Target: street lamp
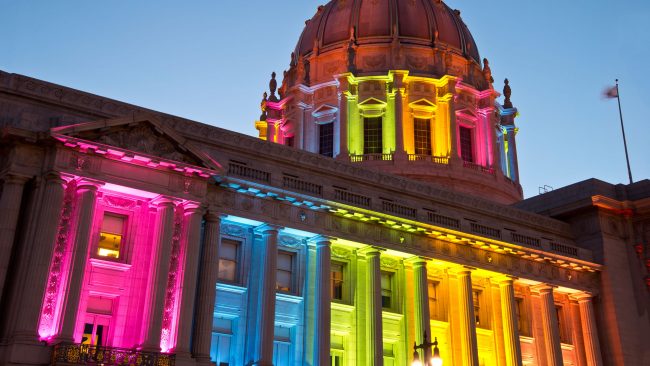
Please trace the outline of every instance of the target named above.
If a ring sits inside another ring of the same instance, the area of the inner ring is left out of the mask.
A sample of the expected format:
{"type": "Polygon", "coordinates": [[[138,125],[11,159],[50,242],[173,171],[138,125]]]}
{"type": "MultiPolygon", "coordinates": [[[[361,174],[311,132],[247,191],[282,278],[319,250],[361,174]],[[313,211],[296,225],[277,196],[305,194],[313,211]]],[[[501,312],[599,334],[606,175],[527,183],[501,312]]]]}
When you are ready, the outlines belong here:
{"type": "Polygon", "coordinates": [[[429,342],[426,331],[424,333],[423,344],[418,345],[414,342],[414,349],[412,366],[442,366],[443,362],[439,351],[437,338],[438,337],[434,338],[434,342],[429,342]],[[424,361],[420,360],[419,352],[418,351],[420,348],[423,352],[423,357],[424,361]],[[433,356],[429,357],[431,353],[431,347],[433,347],[433,356]]]}

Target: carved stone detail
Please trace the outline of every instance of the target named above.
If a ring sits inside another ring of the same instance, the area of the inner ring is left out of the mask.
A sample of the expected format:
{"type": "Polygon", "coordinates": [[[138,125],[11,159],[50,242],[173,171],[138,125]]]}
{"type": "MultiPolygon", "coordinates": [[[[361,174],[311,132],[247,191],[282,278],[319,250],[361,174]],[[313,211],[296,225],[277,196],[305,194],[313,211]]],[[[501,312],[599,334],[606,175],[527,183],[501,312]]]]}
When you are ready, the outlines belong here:
{"type": "Polygon", "coordinates": [[[287,247],[293,248],[297,248],[301,246],[303,242],[301,242],[303,241],[292,236],[286,235],[280,235],[279,237],[279,241],[280,245],[287,247]]]}
{"type": "Polygon", "coordinates": [[[175,214],[172,241],[172,248],[170,260],[167,287],[165,298],[161,337],[161,345],[170,345],[173,329],[174,314],[176,313],[178,305],[176,297],[178,293],[177,289],[181,286],[180,281],[183,279],[180,273],[182,269],[181,260],[181,239],[183,228],[183,214],[182,209],[177,208],[175,214]]]}
{"type": "Polygon", "coordinates": [[[104,195],[103,198],[104,203],[108,206],[116,208],[129,210],[133,209],[136,205],[136,201],[120,197],[108,195],[104,195]]]}
{"type": "Polygon", "coordinates": [[[243,237],[247,236],[245,231],[242,227],[235,225],[226,224],[222,224],[221,227],[221,232],[224,234],[233,236],[238,237],[243,237]]]}

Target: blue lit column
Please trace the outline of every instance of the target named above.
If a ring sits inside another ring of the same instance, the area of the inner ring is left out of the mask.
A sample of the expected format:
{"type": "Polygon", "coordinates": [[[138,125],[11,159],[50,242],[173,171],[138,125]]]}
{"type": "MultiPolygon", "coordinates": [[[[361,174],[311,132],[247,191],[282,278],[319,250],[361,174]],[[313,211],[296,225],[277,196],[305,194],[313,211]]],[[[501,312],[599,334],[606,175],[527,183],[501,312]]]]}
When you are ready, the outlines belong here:
{"type": "Polygon", "coordinates": [[[330,291],[331,267],[331,239],[327,238],[320,238],[316,240],[316,290],[315,309],[314,313],[315,319],[314,348],[314,365],[322,365],[327,366],[331,362],[330,357],[330,346],[331,336],[330,332],[331,314],[331,295],[330,291]]]}

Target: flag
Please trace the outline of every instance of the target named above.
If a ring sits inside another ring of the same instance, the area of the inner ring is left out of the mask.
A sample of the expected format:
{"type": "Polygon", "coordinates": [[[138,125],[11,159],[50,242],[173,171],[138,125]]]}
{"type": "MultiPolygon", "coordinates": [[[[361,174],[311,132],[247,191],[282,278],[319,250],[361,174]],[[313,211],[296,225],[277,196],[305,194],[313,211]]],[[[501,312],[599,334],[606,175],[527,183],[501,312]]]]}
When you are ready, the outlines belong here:
{"type": "Polygon", "coordinates": [[[617,86],[613,86],[608,88],[603,92],[604,97],[607,98],[617,98],[618,96],[618,88],[617,86]]]}

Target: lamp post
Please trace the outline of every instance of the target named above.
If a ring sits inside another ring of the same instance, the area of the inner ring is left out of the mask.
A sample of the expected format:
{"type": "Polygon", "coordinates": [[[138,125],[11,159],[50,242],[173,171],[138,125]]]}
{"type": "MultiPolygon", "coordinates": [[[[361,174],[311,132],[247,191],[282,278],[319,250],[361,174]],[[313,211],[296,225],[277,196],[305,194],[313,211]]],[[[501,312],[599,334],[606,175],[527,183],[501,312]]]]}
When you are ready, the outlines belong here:
{"type": "Polygon", "coordinates": [[[442,366],[443,362],[439,352],[437,337],[435,337],[433,342],[429,342],[426,331],[425,330],[422,344],[418,345],[414,342],[414,349],[412,366],[442,366]],[[423,361],[420,360],[419,352],[418,351],[420,348],[423,352],[423,361]],[[433,347],[433,354],[431,357],[431,347],[433,347]]]}

